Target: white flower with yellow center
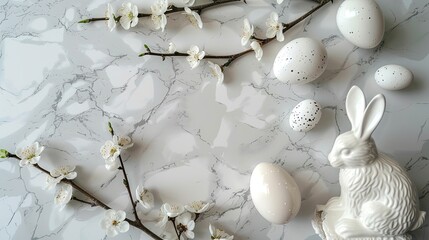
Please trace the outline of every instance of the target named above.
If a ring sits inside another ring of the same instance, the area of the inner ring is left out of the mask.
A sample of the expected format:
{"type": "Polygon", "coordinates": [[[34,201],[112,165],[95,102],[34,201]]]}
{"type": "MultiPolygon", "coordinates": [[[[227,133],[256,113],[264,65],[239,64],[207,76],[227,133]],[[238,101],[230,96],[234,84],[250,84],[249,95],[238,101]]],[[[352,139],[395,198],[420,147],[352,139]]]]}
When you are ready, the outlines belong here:
{"type": "Polygon", "coordinates": [[[193,213],[197,213],[199,214],[207,211],[211,206],[211,204],[209,203],[205,203],[201,201],[195,201],[187,205],[185,205],[185,209],[190,212],[193,213]]]}
{"type": "Polygon", "coordinates": [[[113,143],[121,149],[127,149],[133,146],[133,144],[131,138],[127,136],[118,136],[114,135],[113,138],[113,143]]]}
{"type": "Polygon", "coordinates": [[[164,203],[162,207],[167,216],[172,218],[175,217],[176,217],[184,212],[184,207],[180,205],[165,203],[164,203]]]}
{"type": "Polygon", "coordinates": [[[250,39],[253,36],[254,30],[253,24],[252,26],[247,18],[244,19],[244,24],[242,29],[241,38],[241,42],[242,46],[244,46],[248,43],[250,39]]]}
{"type": "Polygon", "coordinates": [[[123,3],[122,6],[118,11],[121,16],[121,17],[119,20],[119,22],[123,28],[127,30],[131,27],[135,27],[137,24],[139,19],[138,16],[138,10],[137,6],[132,4],[133,3],[127,2],[129,3],[123,3]]]}
{"type": "Polygon", "coordinates": [[[36,142],[31,145],[24,148],[18,148],[16,151],[15,155],[16,155],[20,158],[19,165],[22,167],[29,165],[33,165],[38,163],[40,159],[40,155],[44,148],[43,146],[40,146],[38,142],[36,142]]]}
{"type": "Polygon", "coordinates": [[[283,24],[279,22],[279,18],[277,14],[278,13],[272,12],[270,16],[267,20],[266,22],[266,26],[268,27],[266,34],[267,39],[268,38],[272,38],[276,36],[276,39],[280,42],[284,41],[283,26],[283,24]]]}
{"type": "Polygon", "coordinates": [[[108,140],[110,141],[106,141],[104,145],[101,147],[100,152],[102,156],[105,160],[112,161],[114,161],[120,154],[120,147],[117,145],[113,143],[115,142],[108,140]]]}
{"type": "Polygon", "coordinates": [[[152,209],[154,205],[154,197],[152,193],[148,190],[143,187],[144,186],[139,185],[138,186],[136,189],[136,198],[141,205],[146,209],[152,209]]]}
{"type": "Polygon", "coordinates": [[[188,7],[184,7],[185,12],[182,14],[185,14],[192,25],[201,29],[202,29],[203,25],[203,23],[200,16],[197,12],[193,11],[188,7]]]}
{"type": "Polygon", "coordinates": [[[168,5],[168,1],[166,0],[158,0],[152,5],[151,6],[151,18],[154,24],[154,27],[156,30],[161,29],[163,32],[167,23],[167,19],[165,13],[167,11],[168,5]]]}
{"type": "Polygon", "coordinates": [[[129,229],[129,224],[126,220],[125,222],[126,217],[126,213],[124,211],[120,210],[117,211],[112,209],[110,209],[105,212],[105,216],[103,220],[102,220],[100,224],[102,228],[106,231],[106,235],[109,237],[113,237],[121,233],[127,232],[129,229]]]}
{"type": "Polygon", "coordinates": [[[190,50],[187,51],[187,52],[189,55],[186,59],[190,65],[192,69],[196,68],[199,64],[201,59],[203,59],[205,55],[205,52],[203,51],[200,52],[198,46],[193,45],[195,46],[191,46],[190,50]]]}
{"type": "Polygon", "coordinates": [[[54,198],[54,202],[56,206],[58,206],[60,211],[62,210],[71,199],[72,195],[72,186],[68,184],[61,184],[57,191],[56,192],[54,198]]]}
{"type": "Polygon", "coordinates": [[[250,43],[251,48],[255,51],[255,57],[256,57],[258,61],[260,61],[263,55],[263,51],[261,46],[259,42],[257,41],[252,41],[251,45],[250,43]]]}
{"type": "Polygon", "coordinates": [[[50,174],[53,178],[55,178],[59,181],[60,181],[65,178],[69,180],[76,178],[77,174],[74,170],[75,170],[75,166],[72,166],[66,165],[57,168],[51,171],[50,174]]]}
{"type": "Polygon", "coordinates": [[[189,239],[193,239],[194,237],[194,233],[193,231],[195,227],[195,223],[193,219],[192,221],[192,215],[188,212],[182,214],[176,218],[177,228],[178,231],[183,234],[189,239]]]}
{"type": "Polygon", "coordinates": [[[109,2],[107,6],[106,14],[105,15],[107,19],[108,17],[107,23],[108,29],[111,31],[116,28],[116,17],[114,13],[114,10],[111,4],[109,2]]]}
{"type": "Polygon", "coordinates": [[[211,235],[211,239],[214,240],[233,240],[234,236],[228,234],[222,230],[216,228],[210,224],[209,226],[209,230],[211,235]]]}
{"type": "Polygon", "coordinates": [[[211,74],[218,80],[218,84],[219,84],[223,83],[224,79],[224,74],[221,67],[217,64],[214,63],[210,61],[208,62],[211,74]]]}

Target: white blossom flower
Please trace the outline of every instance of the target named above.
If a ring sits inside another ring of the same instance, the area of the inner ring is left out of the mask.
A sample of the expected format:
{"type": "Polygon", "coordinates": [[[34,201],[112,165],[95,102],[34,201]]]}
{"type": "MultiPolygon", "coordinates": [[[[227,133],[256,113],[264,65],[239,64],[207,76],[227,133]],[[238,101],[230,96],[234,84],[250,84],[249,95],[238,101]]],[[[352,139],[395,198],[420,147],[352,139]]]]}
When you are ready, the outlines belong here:
{"type": "Polygon", "coordinates": [[[176,217],[182,213],[184,212],[184,207],[180,205],[171,204],[167,203],[164,203],[162,206],[163,209],[165,213],[168,217],[176,217]]]}
{"type": "Polygon", "coordinates": [[[69,180],[76,178],[77,174],[74,170],[75,170],[75,166],[72,166],[66,165],[57,168],[51,171],[50,174],[53,178],[55,178],[59,181],[60,181],[65,178],[69,180]]]}
{"type": "Polygon", "coordinates": [[[123,3],[122,6],[118,11],[121,16],[121,17],[119,20],[120,23],[123,28],[127,30],[131,27],[135,27],[137,24],[139,19],[138,16],[138,10],[137,6],[132,4],[133,3],[127,2],[129,3],[123,3]]]}
{"type": "Polygon", "coordinates": [[[154,204],[154,197],[152,193],[148,190],[143,187],[144,186],[139,185],[138,186],[136,189],[136,198],[139,202],[145,209],[149,209],[153,208],[154,204]]]}
{"type": "Polygon", "coordinates": [[[186,58],[192,69],[196,68],[199,64],[201,59],[203,59],[205,55],[205,52],[203,51],[200,52],[198,46],[194,46],[196,45],[192,46],[191,47],[189,51],[188,49],[187,53],[190,55],[187,57],[186,58]]]}
{"type": "Polygon", "coordinates": [[[217,64],[213,63],[214,62],[208,61],[211,72],[212,75],[218,80],[218,84],[219,84],[223,83],[224,79],[224,74],[221,67],[217,64]]]}
{"type": "Polygon", "coordinates": [[[211,206],[211,204],[209,203],[205,203],[201,201],[195,201],[189,204],[190,205],[185,205],[185,209],[190,212],[193,213],[197,213],[199,214],[207,211],[211,206]]]}
{"type": "Polygon", "coordinates": [[[166,224],[167,223],[169,218],[165,209],[164,210],[164,205],[162,205],[160,209],[158,220],[156,224],[159,228],[164,228],[166,224]]]}
{"type": "Polygon", "coordinates": [[[116,236],[119,232],[123,233],[128,231],[129,229],[129,224],[127,221],[123,221],[126,219],[126,214],[124,211],[120,210],[117,211],[112,209],[110,209],[105,212],[105,216],[103,220],[102,220],[100,224],[103,230],[104,229],[105,230],[108,237],[112,237],[116,236]]]}
{"type": "Polygon", "coordinates": [[[62,210],[71,199],[72,195],[72,186],[68,184],[61,184],[60,188],[56,191],[54,199],[54,203],[58,206],[60,211],[62,210]]]}
{"type": "Polygon", "coordinates": [[[156,30],[161,29],[163,32],[167,23],[167,19],[165,13],[167,11],[168,5],[168,0],[158,0],[152,5],[151,6],[151,14],[152,12],[151,18],[154,24],[154,26],[156,30]]]}
{"type": "Polygon", "coordinates": [[[111,31],[116,28],[116,16],[114,15],[114,11],[112,5],[109,3],[108,2],[106,13],[106,18],[108,18],[107,23],[108,29],[111,31]]]}
{"type": "Polygon", "coordinates": [[[100,152],[102,156],[104,159],[109,161],[112,162],[120,155],[120,147],[117,145],[112,141],[106,141],[104,145],[101,147],[100,152]]]}
{"type": "Polygon", "coordinates": [[[133,146],[133,144],[131,138],[127,136],[121,136],[121,137],[114,135],[113,138],[113,143],[121,149],[127,149],[133,146]]]}
{"type": "Polygon", "coordinates": [[[192,25],[201,29],[202,29],[203,25],[203,23],[200,16],[197,12],[193,11],[188,7],[184,7],[185,12],[182,14],[185,14],[192,25]]]}
{"type": "Polygon", "coordinates": [[[267,39],[268,38],[272,38],[276,35],[276,39],[280,42],[284,41],[283,28],[283,24],[279,22],[279,18],[276,12],[272,12],[269,18],[268,18],[266,22],[266,26],[268,27],[266,34],[267,39]]]}
{"type": "Polygon", "coordinates": [[[177,228],[177,230],[186,236],[187,238],[192,239],[194,238],[194,234],[193,230],[195,226],[195,223],[193,219],[192,221],[192,215],[188,212],[182,214],[176,218],[177,228]]]}
{"type": "Polygon", "coordinates": [[[223,231],[224,230],[217,229],[210,224],[209,226],[209,230],[211,235],[211,239],[214,240],[231,240],[235,237],[232,235],[230,235],[223,231]]]}
{"type": "Polygon", "coordinates": [[[38,163],[40,159],[40,155],[44,148],[43,146],[40,146],[38,142],[36,142],[31,145],[24,148],[19,148],[17,149],[15,154],[20,158],[19,165],[22,167],[26,166],[30,164],[36,164],[38,163]]]}
{"type": "Polygon", "coordinates": [[[252,41],[251,45],[250,43],[251,48],[255,51],[255,55],[258,61],[260,61],[263,55],[263,51],[259,42],[257,41],[252,41]]]}
{"type": "Polygon", "coordinates": [[[50,190],[56,186],[61,180],[59,180],[56,178],[54,178],[49,175],[47,175],[46,182],[44,189],[46,190],[50,190]]]}
{"type": "Polygon", "coordinates": [[[175,2],[173,5],[177,7],[187,7],[185,6],[189,7],[193,5],[194,5],[195,1],[196,0],[182,0],[181,2],[179,1],[175,2]]]}
{"type": "Polygon", "coordinates": [[[176,45],[174,43],[170,42],[169,45],[168,51],[169,53],[173,53],[177,51],[176,45]]]}
{"type": "Polygon", "coordinates": [[[118,159],[114,159],[112,160],[105,160],[105,166],[107,170],[112,171],[117,170],[119,168],[120,164],[118,159]]]}
{"type": "Polygon", "coordinates": [[[248,43],[254,32],[254,28],[253,25],[252,26],[247,18],[244,19],[244,24],[242,30],[241,38],[241,42],[242,46],[244,46],[248,43]]]}

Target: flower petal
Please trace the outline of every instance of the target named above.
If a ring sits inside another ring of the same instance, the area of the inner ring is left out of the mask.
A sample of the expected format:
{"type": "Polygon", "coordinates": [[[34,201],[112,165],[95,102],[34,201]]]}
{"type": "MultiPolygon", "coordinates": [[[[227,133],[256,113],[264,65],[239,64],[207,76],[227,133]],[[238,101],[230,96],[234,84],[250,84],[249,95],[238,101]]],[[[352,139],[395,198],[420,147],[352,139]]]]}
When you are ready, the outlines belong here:
{"type": "Polygon", "coordinates": [[[117,227],[118,231],[122,233],[127,232],[129,229],[129,223],[126,221],[122,221],[117,227]]]}

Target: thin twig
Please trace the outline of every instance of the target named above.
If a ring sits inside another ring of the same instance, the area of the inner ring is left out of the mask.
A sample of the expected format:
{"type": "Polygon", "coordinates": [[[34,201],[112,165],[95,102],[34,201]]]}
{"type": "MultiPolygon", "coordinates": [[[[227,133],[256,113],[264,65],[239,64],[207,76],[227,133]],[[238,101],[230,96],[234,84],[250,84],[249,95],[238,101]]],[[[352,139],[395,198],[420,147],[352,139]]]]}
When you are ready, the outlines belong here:
{"type": "MultiPolygon", "coordinates": [[[[233,54],[225,55],[211,55],[209,54],[204,56],[204,58],[209,59],[228,59],[221,67],[223,69],[228,66],[237,59],[253,51],[252,49],[248,49],[241,52],[233,54]]],[[[302,21],[331,1],[326,0],[322,0],[320,4],[295,20],[285,24],[283,24],[283,33],[284,33],[302,21]]],[[[147,47],[146,48],[147,52],[139,54],[140,57],[145,56],[158,56],[163,58],[168,57],[176,57],[176,56],[180,57],[189,56],[189,54],[182,52],[167,53],[153,52],[147,47]]],[[[269,38],[258,38],[252,35],[252,38],[261,43],[261,47],[273,41],[277,37],[269,38]]]]}
{"type": "MultiPolygon", "coordinates": [[[[71,185],[72,187],[80,192],[91,200],[94,204],[107,210],[111,209],[110,207],[79,186],[71,180],[65,179],[63,179],[60,181],[71,185]]],[[[126,221],[131,225],[141,230],[151,237],[156,240],[162,240],[162,239],[150,230],[144,226],[141,222],[131,220],[127,218],[124,220],[126,221]]],[[[35,164],[31,166],[33,166],[43,172],[49,175],[50,175],[50,172],[39,165],[35,164]]],[[[21,160],[19,157],[14,154],[9,153],[7,157],[18,159],[16,160],[21,160]]]]}
{"type": "MultiPolygon", "coordinates": [[[[242,2],[240,1],[246,2],[242,0],[215,0],[211,3],[205,4],[197,6],[189,7],[190,9],[199,13],[200,15],[203,10],[220,5],[235,2],[242,2]]],[[[172,5],[168,9],[164,14],[166,14],[166,15],[175,13],[180,12],[185,12],[184,7],[176,7],[172,5]]],[[[100,17],[96,18],[92,18],[86,19],[79,21],[79,23],[88,23],[98,21],[104,21],[109,20],[109,17],[100,17]]],[[[145,13],[139,13],[137,18],[151,17],[151,14],[145,13]]],[[[118,20],[122,17],[121,16],[115,17],[115,21],[120,21],[118,20]]]]}
{"type": "MultiPolygon", "coordinates": [[[[125,169],[124,163],[120,154],[119,155],[119,160],[121,165],[121,169],[123,173],[124,177],[123,183],[125,186],[128,192],[129,198],[130,199],[133,210],[134,215],[136,219],[136,221],[141,222],[141,221],[138,216],[136,208],[136,205],[132,195],[131,190],[129,184],[128,176],[125,169]]],[[[109,131],[111,134],[113,138],[114,135],[114,131],[112,126],[110,122],[108,124],[109,131]]]]}
{"type": "Polygon", "coordinates": [[[173,225],[175,232],[179,240],[180,240],[180,235],[178,231],[176,226],[175,221],[176,218],[170,218],[169,216],[169,221],[171,221],[173,225]]]}
{"type": "Polygon", "coordinates": [[[71,200],[73,200],[83,203],[90,205],[91,205],[91,207],[97,206],[94,204],[94,203],[83,200],[76,197],[72,196],[71,200]]]}

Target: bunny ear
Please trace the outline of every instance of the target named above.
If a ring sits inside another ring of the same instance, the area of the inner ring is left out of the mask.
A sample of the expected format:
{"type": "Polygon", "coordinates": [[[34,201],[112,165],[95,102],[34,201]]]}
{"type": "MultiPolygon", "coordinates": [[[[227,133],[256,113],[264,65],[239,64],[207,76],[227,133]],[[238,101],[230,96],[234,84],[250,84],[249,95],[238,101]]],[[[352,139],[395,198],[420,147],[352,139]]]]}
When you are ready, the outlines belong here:
{"type": "Polygon", "coordinates": [[[379,94],[372,99],[365,110],[361,125],[361,127],[355,132],[357,136],[358,137],[363,140],[365,140],[369,139],[371,135],[379,123],[384,113],[386,104],[385,101],[385,97],[381,94],[379,94]]]}
{"type": "Polygon", "coordinates": [[[352,126],[352,130],[355,131],[360,127],[360,123],[363,117],[365,109],[365,97],[362,91],[359,87],[355,86],[353,86],[349,91],[346,100],[346,108],[347,114],[352,126]]]}

